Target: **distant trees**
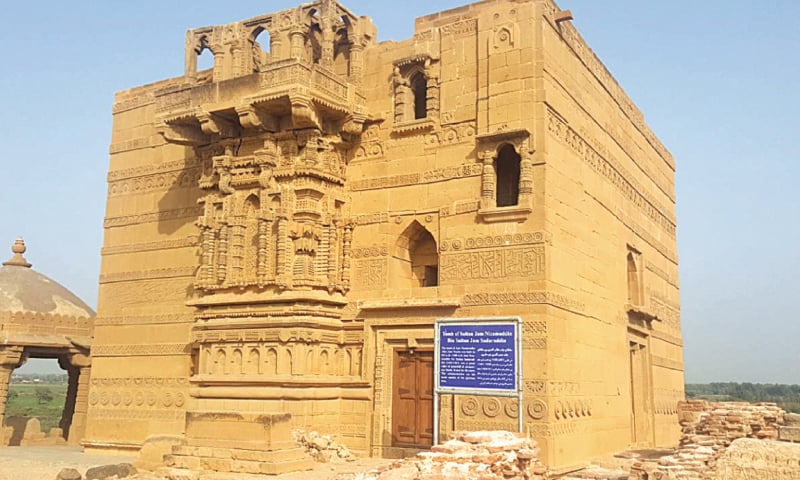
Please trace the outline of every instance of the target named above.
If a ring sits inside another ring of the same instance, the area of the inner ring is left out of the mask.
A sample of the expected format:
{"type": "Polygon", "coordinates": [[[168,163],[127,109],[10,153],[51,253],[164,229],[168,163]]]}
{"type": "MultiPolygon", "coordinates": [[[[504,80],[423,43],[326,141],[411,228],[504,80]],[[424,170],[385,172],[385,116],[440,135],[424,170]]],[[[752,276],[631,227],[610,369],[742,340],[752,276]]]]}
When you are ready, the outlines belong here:
{"type": "Polygon", "coordinates": [[[29,373],[24,374],[12,373],[11,383],[15,384],[30,383],[50,384],[51,385],[66,384],[68,380],[68,375],[66,373],[35,374],[29,373]]]}
{"type": "Polygon", "coordinates": [[[695,398],[722,401],[775,402],[782,408],[791,412],[800,413],[800,385],[775,384],[729,383],[715,382],[706,384],[686,384],[686,398],[695,398]]]}
{"type": "Polygon", "coordinates": [[[52,391],[48,387],[37,386],[35,390],[35,395],[37,399],[38,404],[43,404],[52,402],[54,398],[52,391]]]}

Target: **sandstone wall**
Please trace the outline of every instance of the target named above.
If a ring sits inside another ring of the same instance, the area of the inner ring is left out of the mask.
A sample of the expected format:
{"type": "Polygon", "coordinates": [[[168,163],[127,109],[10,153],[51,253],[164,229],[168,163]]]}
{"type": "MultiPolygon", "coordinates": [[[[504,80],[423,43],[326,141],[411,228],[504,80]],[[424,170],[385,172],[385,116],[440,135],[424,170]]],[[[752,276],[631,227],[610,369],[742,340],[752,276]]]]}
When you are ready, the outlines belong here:
{"type": "Polygon", "coordinates": [[[442,397],[439,429],[444,434],[454,430],[516,430],[519,418],[539,444],[544,463],[563,467],[634,446],[674,443],[677,438],[675,406],[683,392],[674,208],[674,162],[622,90],[568,22],[556,22],[557,7],[550,0],[481,2],[419,18],[411,40],[376,44],[368,21],[352,16],[350,41],[322,46],[309,22],[340,22],[344,9],[332,16],[310,6],[232,24],[191,31],[187,38],[187,61],[207,45],[219,47],[214,72],[187,76],[119,93],[115,107],[87,445],[137,448],[148,435],[183,433],[185,411],[290,412],[296,425],[328,434],[357,451],[401,456],[429,441],[432,425],[399,425],[400,421],[430,417],[430,387],[423,386],[414,401],[427,411],[395,413],[397,386],[398,353],[418,356],[421,369],[429,367],[436,318],[519,316],[523,319],[523,409],[512,399],[467,395],[442,397]],[[261,26],[272,28],[274,52],[242,55],[261,26]],[[500,156],[518,163],[519,175],[501,186],[518,194],[508,205],[501,197],[500,156]],[[395,438],[397,428],[423,432],[409,447],[395,438]],[[356,40],[348,65],[334,52],[356,40]],[[426,84],[420,105],[412,87],[421,77],[426,84]],[[255,269],[259,279],[242,277],[255,269]]]}

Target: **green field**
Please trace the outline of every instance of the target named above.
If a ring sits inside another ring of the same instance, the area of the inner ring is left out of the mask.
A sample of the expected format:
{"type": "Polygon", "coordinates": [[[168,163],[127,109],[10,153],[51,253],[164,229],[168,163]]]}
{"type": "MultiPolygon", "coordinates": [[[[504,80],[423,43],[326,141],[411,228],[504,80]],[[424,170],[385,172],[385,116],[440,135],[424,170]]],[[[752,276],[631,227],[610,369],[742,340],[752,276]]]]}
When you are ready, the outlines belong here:
{"type": "Polygon", "coordinates": [[[63,383],[59,384],[19,384],[11,383],[9,387],[9,397],[5,413],[6,417],[15,416],[37,417],[40,421],[42,432],[47,433],[51,428],[58,427],[63,411],[66,395],[67,385],[63,383]]]}

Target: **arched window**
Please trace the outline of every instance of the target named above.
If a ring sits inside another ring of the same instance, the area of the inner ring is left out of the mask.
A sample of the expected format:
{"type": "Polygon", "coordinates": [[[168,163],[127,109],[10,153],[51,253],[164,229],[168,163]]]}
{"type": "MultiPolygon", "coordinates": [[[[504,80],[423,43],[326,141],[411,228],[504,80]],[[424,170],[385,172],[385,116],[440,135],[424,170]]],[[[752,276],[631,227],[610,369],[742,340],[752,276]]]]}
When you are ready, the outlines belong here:
{"type": "Polygon", "coordinates": [[[633,252],[629,251],[627,257],[628,295],[628,303],[632,305],[641,305],[641,290],[639,278],[639,273],[636,259],[633,252]]]}
{"type": "Polygon", "coordinates": [[[197,59],[197,72],[200,73],[205,72],[209,72],[207,76],[210,78],[211,74],[210,71],[212,71],[214,67],[215,60],[214,59],[214,54],[209,47],[205,47],[199,52],[197,59]]]}
{"type": "Polygon", "coordinates": [[[271,50],[271,38],[269,32],[262,27],[258,27],[253,33],[253,71],[258,73],[261,69],[261,67],[268,63],[271,50]]]}
{"type": "Polygon", "coordinates": [[[413,97],[414,119],[423,119],[427,117],[427,80],[423,74],[418,72],[419,73],[414,74],[410,80],[410,87],[413,97]]]}
{"type": "Polygon", "coordinates": [[[334,46],[334,71],[341,76],[349,76],[350,72],[350,52],[351,46],[348,37],[347,29],[341,28],[336,34],[334,46]]]}
{"type": "Polygon", "coordinates": [[[496,187],[496,207],[514,206],[519,204],[519,193],[520,171],[521,158],[512,145],[507,144],[500,148],[497,158],[495,162],[495,167],[497,180],[496,187]]]}

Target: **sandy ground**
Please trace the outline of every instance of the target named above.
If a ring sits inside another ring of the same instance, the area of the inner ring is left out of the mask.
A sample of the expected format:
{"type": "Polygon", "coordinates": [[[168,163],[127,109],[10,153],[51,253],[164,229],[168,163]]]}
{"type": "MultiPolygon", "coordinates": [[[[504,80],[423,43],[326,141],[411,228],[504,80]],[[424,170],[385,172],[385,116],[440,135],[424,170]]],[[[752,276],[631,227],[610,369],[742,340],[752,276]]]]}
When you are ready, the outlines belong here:
{"type": "MultiPolygon", "coordinates": [[[[81,447],[0,447],[0,480],[54,480],[62,468],[74,468],[83,474],[91,467],[119,463],[132,463],[135,457],[123,456],[90,455],[82,453],[81,447]]],[[[277,480],[332,480],[342,474],[365,472],[389,464],[392,460],[373,458],[362,458],[354,462],[322,464],[315,462],[315,470],[308,472],[295,472],[267,478],[273,478],[277,480]]],[[[210,480],[215,478],[244,479],[254,477],[245,475],[215,475],[201,476],[210,480]]]]}
{"type": "Polygon", "coordinates": [[[133,457],[92,455],[83,454],[81,447],[59,446],[57,447],[0,447],[0,480],[54,480],[59,471],[63,468],[75,468],[83,474],[89,467],[127,462],[132,462],[133,457]]]}

